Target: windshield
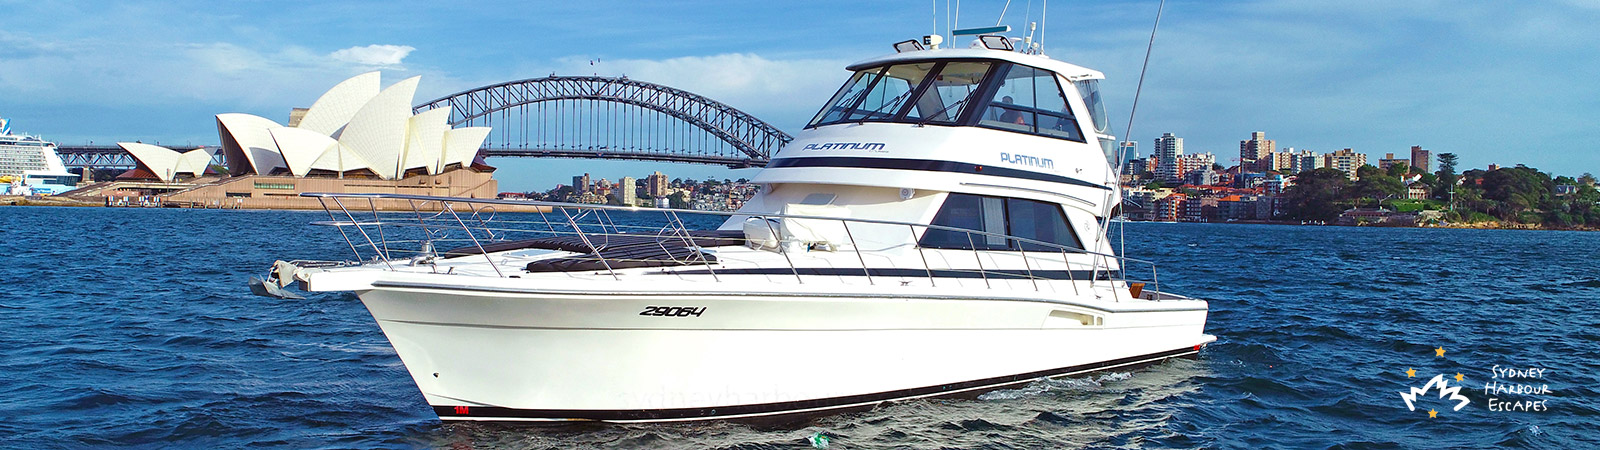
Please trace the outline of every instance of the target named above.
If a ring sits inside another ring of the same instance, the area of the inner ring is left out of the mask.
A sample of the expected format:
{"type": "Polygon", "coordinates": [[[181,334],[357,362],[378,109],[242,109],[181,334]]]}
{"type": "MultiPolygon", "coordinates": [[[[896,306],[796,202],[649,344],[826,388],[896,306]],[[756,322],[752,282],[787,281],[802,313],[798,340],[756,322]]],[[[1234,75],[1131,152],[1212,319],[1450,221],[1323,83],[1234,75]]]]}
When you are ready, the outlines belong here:
{"type": "MultiPolygon", "coordinates": [[[[910,62],[865,68],[857,71],[813,119],[806,128],[842,123],[885,122],[966,126],[975,126],[1079,142],[1088,142],[1069,101],[1070,96],[1058,74],[1048,70],[1006,62],[977,60],[952,60],[941,62],[910,62]]],[[[1097,84],[1076,85],[1091,111],[1101,111],[1097,84]]],[[[1106,127],[1102,113],[1094,113],[1095,128],[1103,132],[1106,127]]]]}
{"type": "Polygon", "coordinates": [[[983,79],[993,64],[988,62],[954,62],[946,63],[924,62],[900,64],[866,69],[856,72],[822,111],[818,113],[809,126],[815,126],[836,123],[870,121],[899,121],[916,123],[935,122],[954,123],[979,87],[983,79]]]}
{"type": "Polygon", "coordinates": [[[957,62],[946,64],[932,82],[931,86],[919,97],[914,106],[906,115],[906,119],[921,122],[930,122],[953,123],[971,102],[971,98],[978,90],[979,86],[992,64],[985,62],[957,62]]]}

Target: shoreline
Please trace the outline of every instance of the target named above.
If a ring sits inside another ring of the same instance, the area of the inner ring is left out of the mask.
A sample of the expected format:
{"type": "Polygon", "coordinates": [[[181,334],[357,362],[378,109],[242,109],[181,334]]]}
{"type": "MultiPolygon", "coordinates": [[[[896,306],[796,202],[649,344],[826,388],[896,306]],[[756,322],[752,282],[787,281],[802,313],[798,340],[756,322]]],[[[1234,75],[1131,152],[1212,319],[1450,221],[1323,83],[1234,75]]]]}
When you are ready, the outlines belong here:
{"type": "MultiPolygon", "coordinates": [[[[26,207],[30,206],[47,207],[94,207],[112,209],[175,209],[220,210],[279,211],[324,211],[322,207],[298,208],[291,207],[277,208],[243,207],[228,208],[196,206],[177,206],[184,203],[174,203],[170,205],[150,206],[107,206],[104,201],[85,200],[67,197],[43,197],[29,198],[21,196],[0,196],[0,206],[26,207]]],[[[552,212],[552,208],[539,206],[495,205],[500,212],[533,213],[552,212]]],[[[409,212],[414,210],[408,207],[391,207],[382,204],[376,209],[383,212],[409,212]]],[[[439,208],[420,208],[421,211],[439,211],[439,208]]],[[[366,211],[370,208],[362,207],[351,211],[366,211]]]]}
{"type": "MultiPolygon", "coordinates": [[[[1249,224],[1303,226],[1320,226],[1398,228],[1443,229],[1486,229],[1552,231],[1582,231],[1589,232],[1600,231],[1600,228],[1582,227],[1555,228],[1537,224],[1505,223],[1497,221],[1470,223],[1455,223],[1428,225],[1361,225],[1311,224],[1294,221],[1252,220],[1237,220],[1228,222],[1171,222],[1176,223],[1211,224],[1249,224]]],[[[171,206],[165,206],[148,208],[140,207],[115,207],[107,206],[102,202],[65,198],[41,197],[31,199],[20,196],[0,196],[0,206],[88,207],[146,209],[220,209],[266,211],[318,211],[322,208],[206,208],[171,206]]],[[[505,212],[551,212],[549,207],[516,208],[505,212]]],[[[412,211],[408,208],[392,209],[386,208],[378,208],[384,212],[402,211],[412,211]]],[[[1128,221],[1144,223],[1169,223],[1149,221],[1128,221]]]]}
{"type": "Polygon", "coordinates": [[[1144,221],[1128,221],[1143,223],[1178,223],[1201,224],[1249,224],[1299,226],[1317,226],[1363,228],[1405,228],[1428,229],[1488,229],[1511,230],[1552,231],[1583,231],[1587,232],[1600,231],[1600,228],[1586,227],[1576,227],[1560,228],[1548,227],[1541,224],[1522,224],[1518,223],[1508,224],[1497,221],[1470,223],[1456,223],[1429,225],[1343,225],[1333,223],[1322,224],[1304,223],[1294,221],[1251,220],[1238,220],[1229,222],[1166,222],[1144,221]]]}

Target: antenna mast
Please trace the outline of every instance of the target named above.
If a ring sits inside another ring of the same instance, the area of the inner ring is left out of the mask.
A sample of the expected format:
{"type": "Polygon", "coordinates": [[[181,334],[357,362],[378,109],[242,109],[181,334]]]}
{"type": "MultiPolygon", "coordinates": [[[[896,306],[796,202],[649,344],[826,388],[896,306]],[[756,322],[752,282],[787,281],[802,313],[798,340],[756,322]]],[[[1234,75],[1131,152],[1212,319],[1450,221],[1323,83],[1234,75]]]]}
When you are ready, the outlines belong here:
{"type": "MultiPolygon", "coordinates": [[[[1147,46],[1135,95],[1130,111],[1130,119],[1125,128],[1125,133],[1123,137],[1123,142],[1127,142],[1131,137],[1131,129],[1135,116],[1151,53],[1153,52],[1153,44],[1163,11],[1165,0],[1161,0],[1158,6],[1157,14],[1147,46]]],[[[1120,178],[1126,162],[1122,156],[1122,144],[1115,147],[1117,162],[1115,166],[1116,170],[1113,175],[1116,179],[1117,191],[1119,195],[1122,188],[1120,178]]],[[[1111,194],[1108,191],[1106,205],[1107,210],[1104,215],[1101,229],[1103,234],[1109,225],[1111,217],[1111,211],[1116,210],[1115,206],[1109,204],[1111,194]]],[[[1121,239],[1122,254],[1125,258],[1125,239],[1121,239]]],[[[1122,234],[1119,227],[1119,236],[1122,234]]]]}

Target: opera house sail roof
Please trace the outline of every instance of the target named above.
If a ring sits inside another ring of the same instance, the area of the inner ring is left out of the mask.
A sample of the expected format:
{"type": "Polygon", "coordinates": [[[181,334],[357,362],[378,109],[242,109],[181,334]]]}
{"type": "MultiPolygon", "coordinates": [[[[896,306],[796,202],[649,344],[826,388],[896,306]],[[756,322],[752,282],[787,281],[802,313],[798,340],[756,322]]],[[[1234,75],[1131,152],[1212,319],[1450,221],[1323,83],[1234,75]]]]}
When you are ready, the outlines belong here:
{"type": "MultiPolygon", "coordinates": [[[[295,126],[286,126],[259,116],[240,113],[218,114],[215,119],[230,175],[357,176],[391,180],[404,178],[409,171],[437,175],[455,167],[470,167],[490,129],[486,127],[449,128],[449,109],[432,109],[413,115],[411,104],[421,77],[408,78],[381,90],[379,72],[370,72],[346,79],[319,97],[295,126]]],[[[179,174],[202,175],[212,156],[206,149],[183,153],[150,144],[119,143],[148,171],[164,181],[170,181],[179,174]]]]}

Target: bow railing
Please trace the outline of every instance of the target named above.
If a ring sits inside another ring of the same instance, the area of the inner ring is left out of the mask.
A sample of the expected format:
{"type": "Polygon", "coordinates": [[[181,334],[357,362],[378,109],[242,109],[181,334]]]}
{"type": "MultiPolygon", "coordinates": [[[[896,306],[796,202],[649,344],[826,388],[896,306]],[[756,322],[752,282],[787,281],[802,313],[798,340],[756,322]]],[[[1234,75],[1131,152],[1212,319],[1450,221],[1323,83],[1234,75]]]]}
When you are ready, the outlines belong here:
{"type": "Polygon", "coordinates": [[[926,279],[934,288],[954,278],[981,279],[990,290],[1016,281],[1040,291],[1042,284],[1078,292],[1082,283],[1089,289],[1110,289],[1113,296],[1163,300],[1155,263],[1022,237],[954,227],[889,220],[798,214],[713,211],[375,193],[365,194],[304,193],[319,200],[330,219],[312,224],[336,227],[355,258],[348,263],[394,270],[414,270],[420,266],[438,268],[443,259],[482,258],[495,277],[520,276],[525,269],[493,256],[535,244],[569,251],[568,262],[620,280],[619,270],[631,267],[693,266],[716,281],[724,281],[726,266],[716,259],[717,246],[741,245],[782,255],[782,267],[762,273],[792,276],[797,283],[819,282],[817,275],[861,275],[873,286],[884,280],[926,279]],[[923,246],[920,237],[932,230],[963,234],[970,245],[959,248],[923,246]],[[915,266],[874,267],[867,259],[881,260],[888,255],[894,260],[914,262],[915,266]],[[742,220],[743,229],[711,234],[701,230],[717,228],[731,219],[742,220]],[[1149,279],[1128,279],[1128,264],[1148,266],[1149,279]],[[818,251],[828,254],[827,271],[796,261],[814,259],[818,251]],[[1004,243],[1004,249],[987,248],[979,243],[1004,243]]]}

